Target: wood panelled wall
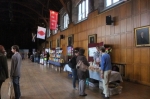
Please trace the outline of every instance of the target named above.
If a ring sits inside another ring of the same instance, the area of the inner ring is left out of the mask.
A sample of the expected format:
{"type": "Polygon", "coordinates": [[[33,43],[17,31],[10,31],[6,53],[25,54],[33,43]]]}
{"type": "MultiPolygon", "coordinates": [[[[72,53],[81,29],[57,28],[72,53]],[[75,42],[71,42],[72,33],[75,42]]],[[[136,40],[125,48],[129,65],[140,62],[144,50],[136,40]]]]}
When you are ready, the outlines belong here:
{"type": "Polygon", "coordinates": [[[90,13],[88,19],[78,24],[74,25],[75,24],[70,24],[68,29],[61,32],[47,39],[53,41],[53,45],[52,45],[55,49],[56,45],[56,39],[60,37],[61,34],[65,35],[65,39],[61,39],[61,46],[64,50],[64,54],[66,55],[67,41],[67,37],[72,34],[74,34],[74,47],[80,46],[81,47],[85,48],[86,52],[86,56],[88,53],[88,48],[87,50],[88,42],[88,35],[95,34],[97,34],[97,42],[104,42],[105,44],[109,44],[113,45],[112,60],[112,62],[119,63],[125,63],[126,65],[125,69],[126,77],[133,81],[135,81],[143,84],[150,85],[150,47],[135,47],[134,32],[134,28],[143,26],[150,25],[150,0],[131,0],[110,10],[100,14],[98,14],[98,11],[93,11],[95,12],[90,13]],[[115,24],[110,26],[106,25],[105,21],[106,15],[110,15],[115,18],[115,24]]]}

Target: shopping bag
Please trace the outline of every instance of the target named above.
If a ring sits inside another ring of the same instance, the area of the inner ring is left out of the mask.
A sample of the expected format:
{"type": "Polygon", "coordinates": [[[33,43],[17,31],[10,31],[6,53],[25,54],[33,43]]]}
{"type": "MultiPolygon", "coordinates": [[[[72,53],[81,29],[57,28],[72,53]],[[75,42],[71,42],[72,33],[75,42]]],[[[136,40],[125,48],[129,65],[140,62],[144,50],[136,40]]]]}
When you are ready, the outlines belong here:
{"type": "Polygon", "coordinates": [[[13,85],[12,81],[9,82],[8,91],[8,95],[10,98],[8,99],[13,99],[14,94],[13,85]]]}

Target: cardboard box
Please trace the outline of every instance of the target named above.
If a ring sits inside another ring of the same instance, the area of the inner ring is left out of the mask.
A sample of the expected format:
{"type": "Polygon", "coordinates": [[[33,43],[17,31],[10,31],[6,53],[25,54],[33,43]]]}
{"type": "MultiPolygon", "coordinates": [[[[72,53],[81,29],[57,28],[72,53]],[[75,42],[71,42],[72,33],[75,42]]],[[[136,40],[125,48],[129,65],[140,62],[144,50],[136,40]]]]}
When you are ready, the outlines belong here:
{"type": "Polygon", "coordinates": [[[92,87],[98,87],[99,85],[99,83],[95,83],[89,82],[89,86],[92,87]]]}
{"type": "Polygon", "coordinates": [[[114,95],[121,94],[122,90],[122,86],[118,86],[115,88],[109,88],[110,94],[110,95],[114,95]]]}

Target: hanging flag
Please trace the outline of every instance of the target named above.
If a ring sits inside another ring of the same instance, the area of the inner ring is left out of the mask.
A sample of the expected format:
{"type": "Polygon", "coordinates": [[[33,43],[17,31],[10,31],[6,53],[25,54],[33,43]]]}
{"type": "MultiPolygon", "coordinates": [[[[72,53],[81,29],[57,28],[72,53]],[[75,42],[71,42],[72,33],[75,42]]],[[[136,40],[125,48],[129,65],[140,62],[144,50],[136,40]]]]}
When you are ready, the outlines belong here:
{"type": "Polygon", "coordinates": [[[37,38],[44,39],[45,39],[45,33],[46,35],[45,31],[46,33],[46,28],[45,28],[38,26],[37,34],[37,38]]]}
{"type": "Polygon", "coordinates": [[[52,30],[56,30],[58,18],[58,12],[57,12],[50,10],[50,29],[52,30]]]}
{"type": "Polygon", "coordinates": [[[32,33],[32,42],[36,42],[35,41],[36,34],[32,33]]]}

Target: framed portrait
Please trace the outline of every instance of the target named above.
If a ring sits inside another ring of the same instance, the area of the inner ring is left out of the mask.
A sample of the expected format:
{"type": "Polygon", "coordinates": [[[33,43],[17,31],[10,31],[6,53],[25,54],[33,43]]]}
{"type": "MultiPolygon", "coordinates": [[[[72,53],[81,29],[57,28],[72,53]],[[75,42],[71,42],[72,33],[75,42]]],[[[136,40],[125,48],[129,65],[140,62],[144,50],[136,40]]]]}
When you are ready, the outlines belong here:
{"type": "Polygon", "coordinates": [[[49,47],[52,48],[52,41],[49,42],[49,47]]]}
{"type": "Polygon", "coordinates": [[[60,39],[59,37],[57,40],[56,38],[56,47],[60,47],[60,42],[61,44],[60,39]]]}
{"type": "Polygon", "coordinates": [[[73,46],[74,39],[74,35],[72,34],[73,35],[69,35],[68,38],[68,46],[73,46]]]}
{"type": "Polygon", "coordinates": [[[137,47],[144,46],[150,46],[150,26],[145,26],[143,27],[136,28],[134,29],[135,39],[135,44],[137,47]]]}
{"type": "Polygon", "coordinates": [[[92,34],[94,35],[89,35],[88,38],[88,43],[97,43],[97,34],[92,34]]]}

